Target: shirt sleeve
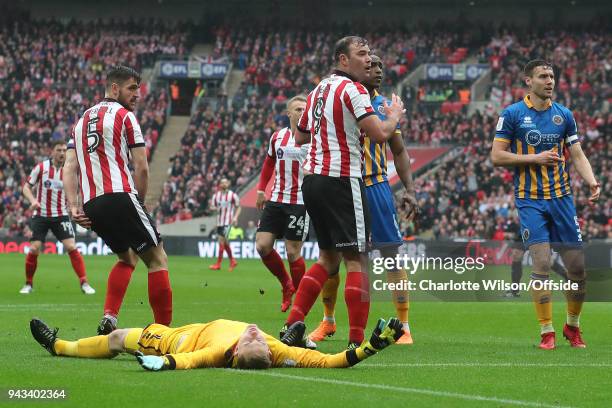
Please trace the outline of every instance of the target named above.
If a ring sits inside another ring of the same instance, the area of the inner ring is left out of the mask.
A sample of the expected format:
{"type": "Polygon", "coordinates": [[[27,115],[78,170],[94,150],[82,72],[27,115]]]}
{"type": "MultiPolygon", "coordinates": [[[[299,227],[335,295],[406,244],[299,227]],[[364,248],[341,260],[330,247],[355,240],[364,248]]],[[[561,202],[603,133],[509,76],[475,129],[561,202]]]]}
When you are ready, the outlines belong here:
{"type": "Polygon", "coordinates": [[[309,124],[310,123],[309,116],[312,104],[313,95],[314,91],[308,95],[305,108],[299,120],[297,125],[297,129],[301,132],[306,133],[310,133],[310,129],[309,124]]]}
{"type": "Polygon", "coordinates": [[[372,106],[370,96],[369,94],[363,85],[357,82],[350,82],[345,88],[343,96],[343,101],[358,122],[368,116],[375,114],[374,110],[372,106]]]}
{"type": "Polygon", "coordinates": [[[236,207],[240,206],[240,197],[237,195],[239,194],[233,193],[233,200],[236,207]]]}
{"type": "Polygon", "coordinates": [[[295,347],[288,346],[279,341],[275,341],[272,345],[268,342],[272,353],[273,367],[291,367],[314,368],[342,368],[351,366],[348,360],[345,352],[334,354],[326,354],[318,351],[295,347]]]}
{"type": "Polygon", "coordinates": [[[37,182],[40,175],[40,172],[42,167],[42,163],[40,163],[34,167],[29,175],[27,179],[27,182],[31,185],[35,185],[37,182]]]}
{"type": "Polygon", "coordinates": [[[124,119],[124,123],[127,140],[128,148],[140,147],[144,147],[145,144],[141,129],[135,116],[132,112],[128,112],[124,119]]]}
{"type": "Polygon", "coordinates": [[[270,138],[269,143],[268,149],[267,151],[267,155],[272,158],[275,158],[274,142],[277,135],[278,135],[278,131],[276,132],[274,132],[270,138]]]}
{"type": "Polygon", "coordinates": [[[199,368],[224,368],[226,363],[225,354],[225,350],[221,347],[208,347],[191,352],[171,354],[165,355],[170,365],[168,369],[177,369],[181,370],[199,368]]]}
{"type": "Polygon", "coordinates": [[[566,115],[566,122],[567,120],[565,136],[564,134],[565,143],[568,147],[580,141],[579,140],[577,126],[575,119],[571,111],[567,110],[566,115]]]}
{"type": "Polygon", "coordinates": [[[501,113],[496,126],[496,131],[494,140],[502,141],[509,143],[513,141],[515,137],[515,127],[512,118],[511,112],[507,109],[501,113]]]}

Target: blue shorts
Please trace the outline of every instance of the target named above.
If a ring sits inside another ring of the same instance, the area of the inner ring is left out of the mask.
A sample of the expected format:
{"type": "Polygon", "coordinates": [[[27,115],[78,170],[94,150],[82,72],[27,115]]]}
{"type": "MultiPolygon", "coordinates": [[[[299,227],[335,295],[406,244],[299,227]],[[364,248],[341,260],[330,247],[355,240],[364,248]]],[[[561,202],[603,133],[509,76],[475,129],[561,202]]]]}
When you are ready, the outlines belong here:
{"type": "Polygon", "coordinates": [[[381,182],[365,188],[370,213],[371,229],[371,241],[374,247],[389,246],[400,246],[403,242],[399,229],[396,210],[393,196],[388,182],[381,182]]]}
{"type": "Polygon", "coordinates": [[[521,225],[521,234],[525,247],[539,243],[547,242],[564,246],[582,247],[582,238],[574,204],[572,195],[567,195],[560,198],[544,199],[524,199],[516,198],[515,201],[519,216],[521,225]]]}

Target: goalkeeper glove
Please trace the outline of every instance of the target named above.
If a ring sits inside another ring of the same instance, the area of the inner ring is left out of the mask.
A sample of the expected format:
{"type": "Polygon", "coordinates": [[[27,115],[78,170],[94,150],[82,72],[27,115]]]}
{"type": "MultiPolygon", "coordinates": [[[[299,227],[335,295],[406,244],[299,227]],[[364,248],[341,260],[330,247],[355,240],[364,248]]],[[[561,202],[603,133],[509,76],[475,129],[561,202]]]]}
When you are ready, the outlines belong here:
{"type": "Polygon", "coordinates": [[[151,371],[159,371],[165,369],[167,369],[169,365],[166,358],[162,357],[149,355],[145,356],[142,352],[138,351],[135,354],[138,361],[141,366],[145,369],[151,371]]]}
{"type": "Polygon", "coordinates": [[[387,322],[383,319],[379,319],[375,328],[369,340],[361,345],[358,349],[361,349],[365,355],[364,358],[368,357],[375,354],[381,350],[396,342],[403,334],[403,330],[402,323],[396,318],[392,318],[387,322]]]}

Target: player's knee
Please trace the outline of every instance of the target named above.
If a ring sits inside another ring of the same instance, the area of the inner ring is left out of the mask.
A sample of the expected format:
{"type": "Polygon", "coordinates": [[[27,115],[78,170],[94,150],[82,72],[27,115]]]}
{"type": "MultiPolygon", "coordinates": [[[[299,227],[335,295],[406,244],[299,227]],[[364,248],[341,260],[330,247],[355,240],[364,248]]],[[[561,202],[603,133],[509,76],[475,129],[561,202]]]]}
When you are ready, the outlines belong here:
{"type": "Polygon", "coordinates": [[[66,252],[71,252],[75,250],[76,248],[76,246],[74,242],[70,242],[72,243],[68,243],[64,244],[65,253],[66,252]]]}
{"type": "Polygon", "coordinates": [[[289,251],[287,248],[287,258],[290,263],[292,263],[296,261],[300,258],[301,254],[299,251],[289,251]]]}
{"type": "Polygon", "coordinates": [[[162,263],[167,267],[168,262],[168,258],[167,254],[164,249],[161,249],[160,254],[160,262],[162,263]]]}
{"type": "Polygon", "coordinates": [[[256,238],[256,249],[261,258],[266,256],[272,251],[273,247],[266,239],[256,238]]]}
{"type": "Polygon", "coordinates": [[[551,266],[550,257],[544,256],[540,257],[534,257],[533,260],[533,270],[538,272],[536,273],[540,274],[545,275],[549,274],[551,270],[551,266]]]}
{"type": "Polygon", "coordinates": [[[137,258],[135,259],[127,258],[129,259],[120,259],[121,262],[132,267],[133,268],[135,268],[137,264],[137,258]]]}
{"type": "Polygon", "coordinates": [[[286,246],[287,258],[289,262],[294,262],[300,258],[301,254],[301,245],[297,244],[287,244],[286,246]]]}
{"type": "Polygon", "coordinates": [[[131,251],[125,251],[127,252],[117,254],[118,257],[121,262],[131,266],[135,268],[138,260],[138,256],[134,253],[131,251]]]}
{"type": "Polygon", "coordinates": [[[36,256],[40,254],[41,246],[41,245],[37,243],[37,244],[32,243],[30,246],[29,251],[29,253],[36,256]]]}
{"type": "Polygon", "coordinates": [[[157,268],[158,269],[167,269],[168,265],[168,258],[166,253],[164,249],[160,247],[157,248],[159,249],[154,252],[153,262],[151,262],[155,264],[150,266],[157,268]]]}
{"type": "Polygon", "coordinates": [[[117,329],[112,332],[108,335],[109,347],[109,351],[117,353],[125,351],[124,342],[129,330],[127,329],[117,329]]]}
{"type": "Polygon", "coordinates": [[[580,266],[575,266],[567,271],[567,275],[570,280],[575,281],[584,281],[586,278],[586,271],[584,265],[580,266]]]}
{"type": "Polygon", "coordinates": [[[340,257],[336,256],[332,256],[326,255],[321,254],[317,263],[321,265],[328,273],[330,275],[339,268],[340,262],[340,257]]]}

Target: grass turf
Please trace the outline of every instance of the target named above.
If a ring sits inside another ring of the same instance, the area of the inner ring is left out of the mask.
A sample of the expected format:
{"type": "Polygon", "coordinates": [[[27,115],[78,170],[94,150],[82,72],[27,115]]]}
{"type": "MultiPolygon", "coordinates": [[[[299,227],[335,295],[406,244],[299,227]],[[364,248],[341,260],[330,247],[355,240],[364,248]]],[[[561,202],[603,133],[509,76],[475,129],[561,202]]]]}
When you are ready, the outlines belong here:
{"type": "MultiPolygon", "coordinates": [[[[60,338],[71,339],[93,336],[102,311],[107,274],[114,261],[112,257],[85,257],[90,282],[98,292],[90,297],[81,293],[67,256],[41,255],[35,279],[35,292],[28,296],[17,293],[23,283],[24,255],[0,254],[1,271],[0,302],[4,332],[0,337],[0,348],[4,350],[0,372],[1,402],[7,402],[7,389],[38,388],[62,388],[67,390],[67,400],[50,403],[62,406],[246,406],[340,406],[348,404],[369,405],[476,407],[489,406],[609,406],[612,375],[612,305],[608,303],[587,303],[581,320],[588,346],[585,350],[570,349],[560,332],[565,315],[563,302],[556,302],[554,310],[558,349],[549,353],[535,348],[539,335],[532,304],[528,302],[412,302],[411,307],[411,325],[415,341],[414,346],[394,346],[352,369],[276,369],[260,372],[214,369],[153,373],[143,371],[131,356],[123,355],[109,361],[52,357],[34,342],[29,331],[28,320],[35,315],[60,330],[60,338]]],[[[233,273],[227,272],[227,259],[222,271],[209,271],[207,260],[174,256],[169,259],[173,289],[175,326],[223,318],[254,322],[270,334],[276,334],[286,316],[279,311],[280,293],[278,284],[259,261],[242,261],[233,273]]],[[[144,327],[152,318],[147,298],[146,270],[140,264],[133,276],[120,316],[120,327],[144,327]]],[[[319,351],[338,352],[346,345],[348,331],[344,303],[340,292],[337,313],[338,331],[332,339],[319,343],[319,351]]],[[[394,313],[391,302],[372,302],[370,327],[379,316],[388,317],[394,313]]],[[[318,301],[306,323],[313,330],[323,313],[318,301]]],[[[38,402],[18,402],[19,406],[38,406],[38,402]]]]}

